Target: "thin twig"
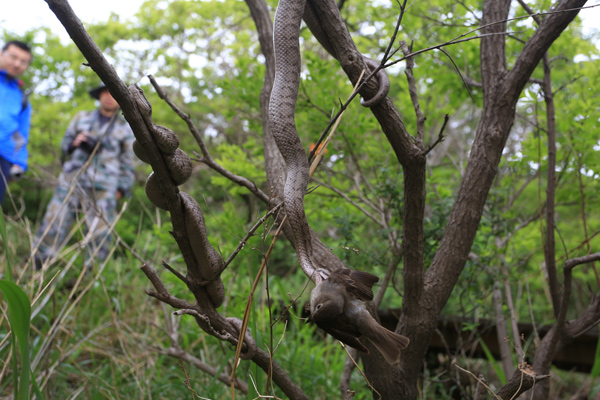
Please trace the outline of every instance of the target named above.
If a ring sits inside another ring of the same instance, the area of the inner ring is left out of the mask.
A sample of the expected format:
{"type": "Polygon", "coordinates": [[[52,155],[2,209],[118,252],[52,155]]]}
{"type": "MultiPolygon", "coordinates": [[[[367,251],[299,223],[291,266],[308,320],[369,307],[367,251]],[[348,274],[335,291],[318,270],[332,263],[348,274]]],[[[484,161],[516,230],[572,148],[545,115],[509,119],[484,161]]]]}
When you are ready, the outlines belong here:
{"type": "MultiPolygon", "coordinates": [[[[497,33],[481,34],[467,38],[463,38],[472,33],[480,30],[484,28],[498,24],[525,19],[535,16],[556,14],[597,7],[600,5],[593,5],[591,6],[581,7],[556,11],[542,12],[530,15],[506,19],[501,21],[496,21],[485,25],[481,25],[454,38],[444,43],[432,46],[419,50],[383,66],[383,69],[405,60],[406,58],[410,57],[433,50],[442,48],[447,46],[485,37],[500,35],[509,35],[516,32],[507,32],[497,33]]],[[[398,47],[390,56],[390,58],[400,50],[398,47]]]]}
{"type": "Polygon", "coordinates": [[[470,371],[467,370],[463,368],[456,364],[454,364],[455,367],[464,372],[470,375],[480,384],[487,389],[487,390],[495,399],[499,400],[503,400],[503,399],[496,395],[492,389],[487,385],[485,381],[482,380],[470,371]]]}
{"type": "Polygon", "coordinates": [[[247,233],[240,241],[238,245],[227,260],[226,260],[224,264],[225,269],[233,260],[242,249],[243,249],[247,242],[257,229],[272,215],[278,211],[285,203],[281,202],[270,210],[258,221],[256,223],[247,233]]]}
{"type": "Polygon", "coordinates": [[[235,374],[242,349],[243,341],[249,320],[250,310],[252,305],[254,294],[271,253],[275,243],[287,219],[287,214],[280,224],[264,257],[258,272],[253,283],[246,306],[242,323],[242,327],[241,327],[235,354],[231,376],[231,380],[232,400],[235,400],[234,384],[235,380],[235,374]]]}
{"type": "Polygon", "coordinates": [[[244,177],[233,174],[214,160],[210,154],[201,134],[191,119],[189,115],[184,113],[169,97],[162,87],[158,84],[152,75],[148,75],[150,81],[160,98],[164,100],[187,125],[189,130],[201,149],[203,156],[200,161],[202,162],[218,173],[235,183],[246,188],[264,202],[268,204],[269,200],[269,196],[261,190],[255,183],[244,177]]]}
{"type": "Polygon", "coordinates": [[[374,215],[355,201],[343,191],[318,179],[313,178],[315,182],[316,182],[321,186],[330,190],[335,193],[366,216],[380,226],[386,228],[386,224],[381,220],[378,219],[376,215],[374,215]]]}
{"type": "Polygon", "coordinates": [[[183,275],[179,272],[173,268],[165,261],[164,262],[163,260],[162,265],[167,269],[174,275],[183,282],[187,284],[185,285],[189,284],[189,280],[183,275]]]}
{"type": "Polygon", "coordinates": [[[442,127],[441,127],[439,132],[438,137],[435,142],[431,144],[427,150],[425,150],[424,155],[425,156],[436,146],[441,142],[443,141],[444,137],[443,135],[444,131],[449,119],[449,115],[447,113],[444,118],[444,121],[442,127]]]}
{"type": "Polygon", "coordinates": [[[474,97],[468,83],[466,79],[461,72],[454,60],[451,56],[445,49],[441,48],[439,50],[445,54],[450,60],[457,73],[458,73],[470,96],[473,103],[474,104],[476,104],[474,97]]]}
{"type": "MultiPolygon", "coordinates": [[[[341,109],[328,125],[328,128],[331,124],[331,130],[325,130],[329,132],[325,140],[321,143],[324,133],[314,147],[309,156],[309,161],[312,161],[312,157],[314,156],[314,162],[312,162],[309,173],[310,177],[313,175],[321,160],[326,148],[331,140],[332,136],[340,122],[342,117],[345,112],[346,108],[342,105],[343,110],[341,109]],[[333,120],[333,124],[331,123],[333,120]]],[[[346,103],[347,106],[353,97],[358,93],[359,84],[366,70],[363,70],[360,75],[358,80],[351,93],[346,103]]]]}
{"type": "Polygon", "coordinates": [[[355,366],[359,371],[363,377],[368,386],[372,389],[371,390],[379,396],[379,399],[383,399],[381,395],[372,385],[360,367],[354,359],[348,350],[346,345],[344,343],[340,342],[339,342],[342,347],[346,352],[348,356],[354,364],[355,366]]]}
{"type": "MultiPolygon", "coordinates": [[[[413,70],[414,66],[414,57],[410,57],[406,59],[405,75],[408,83],[408,89],[410,97],[416,117],[417,131],[417,140],[419,144],[422,144],[424,135],[425,123],[426,118],[424,116],[420,106],[419,101],[416,81],[415,79],[413,70]]],[[[405,55],[412,53],[412,42],[409,47],[404,40],[400,42],[400,47],[405,55]]]]}

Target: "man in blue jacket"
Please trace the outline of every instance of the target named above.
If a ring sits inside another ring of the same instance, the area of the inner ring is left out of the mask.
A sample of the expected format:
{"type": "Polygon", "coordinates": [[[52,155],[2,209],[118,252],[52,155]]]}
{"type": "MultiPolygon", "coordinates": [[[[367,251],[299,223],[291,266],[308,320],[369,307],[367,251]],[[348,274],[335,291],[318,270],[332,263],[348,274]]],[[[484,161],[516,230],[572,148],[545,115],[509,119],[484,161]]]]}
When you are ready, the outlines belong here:
{"type": "Polygon", "coordinates": [[[6,185],[11,175],[11,169],[23,173],[27,168],[27,160],[28,156],[27,147],[30,125],[31,107],[22,89],[23,83],[17,78],[23,74],[30,64],[32,57],[31,50],[27,44],[19,41],[8,41],[0,52],[0,204],[2,203],[6,190],[6,185]]]}

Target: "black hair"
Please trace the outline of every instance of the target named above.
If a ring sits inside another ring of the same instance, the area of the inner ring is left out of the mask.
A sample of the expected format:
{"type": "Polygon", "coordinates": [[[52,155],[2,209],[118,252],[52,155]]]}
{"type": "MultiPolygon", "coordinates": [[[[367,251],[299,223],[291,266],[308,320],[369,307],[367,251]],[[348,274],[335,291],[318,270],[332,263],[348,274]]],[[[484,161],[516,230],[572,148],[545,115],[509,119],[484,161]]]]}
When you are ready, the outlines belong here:
{"type": "Polygon", "coordinates": [[[11,45],[13,45],[23,50],[29,52],[27,53],[32,54],[32,52],[30,47],[27,43],[20,41],[16,40],[12,40],[8,42],[7,42],[2,49],[2,51],[4,51],[8,49],[11,45]]]}

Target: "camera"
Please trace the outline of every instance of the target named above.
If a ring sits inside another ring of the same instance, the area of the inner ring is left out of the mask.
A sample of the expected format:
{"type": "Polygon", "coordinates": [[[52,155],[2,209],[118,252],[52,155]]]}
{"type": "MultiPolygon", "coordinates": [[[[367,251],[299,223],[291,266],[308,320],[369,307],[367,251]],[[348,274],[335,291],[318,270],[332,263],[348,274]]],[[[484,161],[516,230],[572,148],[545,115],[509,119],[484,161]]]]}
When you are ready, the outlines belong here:
{"type": "Polygon", "coordinates": [[[10,179],[13,180],[19,180],[23,176],[25,171],[24,170],[20,165],[14,164],[13,164],[10,169],[9,174],[10,179]]]}
{"type": "MultiPolygon", "coordinates": [[[[89,154],[91,154],[98,142],[99,141],[88,137],[86,141],[81,142],[79,146],[82,150],[89,154]]],[[[101,143],[100,145],[97,151],[101,151],[101,143]]]]}

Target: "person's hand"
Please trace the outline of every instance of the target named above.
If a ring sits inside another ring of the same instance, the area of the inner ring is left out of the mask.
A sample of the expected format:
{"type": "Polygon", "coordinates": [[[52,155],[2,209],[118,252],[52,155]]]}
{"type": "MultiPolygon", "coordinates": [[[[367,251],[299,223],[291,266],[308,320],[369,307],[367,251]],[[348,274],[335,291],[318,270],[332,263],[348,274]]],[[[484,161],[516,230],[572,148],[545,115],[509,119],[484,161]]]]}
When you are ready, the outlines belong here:
{"type": "Polygon", "coordinates": [[[10,169],[9,176],[9,181],[17,181],[21,179],[24,174],[24,170],[21,166],[17,164],[13,164],[10,169]]]}
{"type": "Polygon", "coordinates": [[[87,142],[88,140],[88,136],[87,138],[86,132],[82,132],[78,134],[73,141],[72,144],[73,147],[78,147],[80,146],[82,142],[87,142]]]}

